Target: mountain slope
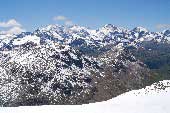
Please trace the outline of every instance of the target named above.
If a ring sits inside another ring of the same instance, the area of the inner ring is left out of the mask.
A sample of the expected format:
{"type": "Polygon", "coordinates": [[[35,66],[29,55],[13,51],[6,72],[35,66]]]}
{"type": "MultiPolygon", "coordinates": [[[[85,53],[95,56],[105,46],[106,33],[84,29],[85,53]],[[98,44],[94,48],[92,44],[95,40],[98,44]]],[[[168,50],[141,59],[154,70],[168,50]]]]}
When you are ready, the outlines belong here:
{"type": "Polygon", "coordinates": [[[66,45],[61,45],[47,46],[49,45],[34,46],[28,43],[27,46],[10,51],[6,51],[1,53],[0,75],[1,83],[0,93],[1,95],[1,101],[3,106],[34,105],[45,104],[70,104],[75,103],[73,98],[81,98],[75,102],[80,102],[84,99],[79,97],[83,96],[88,95],[92,86],[91,80],[93,76],[91,73],[98,73],[98,76],[101,76],[99,72],[99,67],[96,61],[92,58],[82,55],[82,54],[66,45]]]}
{"type": "Polygon", "coordinates": [[[28,43],[23,45],[19,47],[15,47],[13,50],[3,51],[0,52],[1,57],[0,72],[1,86],[0,91],[1,97],[1,106],[14,106],[33,105],[56,104],[82,104],[87,103],[107,100],[112,98],[125,92],[135,89],[141,88],[147,85],[147,81],[151,75],[148,69],[139,62],[138,62],[128,53],[124,52],[123,48],[115,47],[109,52],[104,54],[97,58],[90,57],[67,45],[62,45],[53,42],[49,43],[50,42],[39,45],[35,45],[34,43],[28,43]]]}
{"type": "Polygon", "coordinates": [[[131,91],[127,93],[121,95],[117,97],[107,101],[103,102],[93,103],[85,105],[78,105],[74,106],[70,105],[65,106],[65,105],[50,106],[28,107],[8,108],[0,108],[1,112],[2,113],[14,113],[18,112],[31,113],[44,113],[54,111],[52,112],[69,113],[101,113],[105,112],[110,113],[116,112],[117,113],[158,113],[167,113],[170,111],[169,104],[169,100],[166,98],[169,98],[170,94],[170,81],[161,81],[163,82],[158,83],[162,85],[154,84],[150,86],[147,86],[147,88],[138,90],[131,91]],[[160,86],[164,86],[166,88],[161,88],[160,86]]]}

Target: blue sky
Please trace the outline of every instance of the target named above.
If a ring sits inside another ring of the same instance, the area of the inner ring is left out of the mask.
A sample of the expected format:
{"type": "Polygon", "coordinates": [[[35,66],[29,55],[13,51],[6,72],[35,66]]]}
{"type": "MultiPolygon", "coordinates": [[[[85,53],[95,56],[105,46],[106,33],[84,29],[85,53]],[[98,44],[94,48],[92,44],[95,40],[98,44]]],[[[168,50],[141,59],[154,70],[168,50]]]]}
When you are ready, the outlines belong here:
{"type": "Polygon", "coordinates": [[[170,28],[170,0],[0,0],[0,30],[8,30],[16,25],[7,26],[2,26],[12,19],[19,24],[17,27],[21,28],[27,31],[32,31],[39,27],[50,24],[70,24],[68,25],[75,24],[80,25],[92,28],[98,28],[108,23],[127,28],[131,29],[137,26],[142,26],[147,28],[152,31],[161,31],[159,30],[170,28]]]}

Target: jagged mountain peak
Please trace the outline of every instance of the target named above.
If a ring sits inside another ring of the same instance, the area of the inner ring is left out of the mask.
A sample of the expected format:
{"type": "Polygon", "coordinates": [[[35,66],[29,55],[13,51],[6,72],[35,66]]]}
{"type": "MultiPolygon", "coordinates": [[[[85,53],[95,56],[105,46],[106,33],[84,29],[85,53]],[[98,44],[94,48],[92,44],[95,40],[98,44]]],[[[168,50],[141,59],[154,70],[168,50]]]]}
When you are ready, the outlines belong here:
{"type": "Polygon", "coordinates": [[[75,25],[69,26],[70,29],[89,29],[83,26],[75,25]]]}
{"type": "Polygon", "coordinates": [[[103,26],[106,28],[117,28],[115,25],[111,24],[107,24],[103,26]]]}
{"type": "Polygon", "coordinates": [[[166,36],[170,36],[170,29],[166,30],[165,29],[162,33],[166,36]]]}
{"type": "Polygon", "coordinates": [[[141,27],[136,27],[131,31],[140,32],[149,32],[146,28],[139,26],[141,27]]]}
{"type": "Polygon", "coordinates": [[[64,26],[56,24],[51,24],[49,25],[48,25],[44,27],[39,28],[40,31],[48,31],[52,30],[63,29],[64,27],[64,26]]]}
{"type": "Polygon", "coordinates": [[[127,45],[131,44],[136,46],[139,43],[145,41],[149,41],[154,40],[160,42],[162,42],[164,40],[169,41],[169,31],[167,30],[163,32],[158,33],[154,32],[150,32],[145,28],[141,27],[137,27],[132,30],[130,30],[110,24],[106,24],[106,25],[96,30],[91,29],[84,27],[76,25],[70,26],[63,26],[55,24],[56,25],[49,25],[45,27],[40,28],[34,31],[33,33],[29,32],[22,33],[18,35],[14,38],[15,37],[8,39],[5,40],[1,38],[0,40],[1,46],[1,48],[5,46],[2,45],[10,45],[11,48],[13,45],[13,40],[19,38],[21,38],[17,40],[19,40],[28,36],[38,37],[38,41],[40,38],[40,42],[48,42],[48,40],[61,43],[66,44],[77,46],[82,46],[101,47],[112,44],[117,44],[121,43],[126,46],[127,45]]]}
{"type": "Polygon", "coordinates": [[[125,33],[129,32],[129,30],[125,28],[116,26],[116,25],[111,24],[107,24],[97,30],[98,32],[109,33],[114,32],[121,33],[125,33]]]}
{"type": "Polygon", "coordinates": [[[107,24],[100,28],[101,29],[105,29],[114,31],[115,30],[121,29],[121,28],[116,26],[112,24],[107,24]]]}

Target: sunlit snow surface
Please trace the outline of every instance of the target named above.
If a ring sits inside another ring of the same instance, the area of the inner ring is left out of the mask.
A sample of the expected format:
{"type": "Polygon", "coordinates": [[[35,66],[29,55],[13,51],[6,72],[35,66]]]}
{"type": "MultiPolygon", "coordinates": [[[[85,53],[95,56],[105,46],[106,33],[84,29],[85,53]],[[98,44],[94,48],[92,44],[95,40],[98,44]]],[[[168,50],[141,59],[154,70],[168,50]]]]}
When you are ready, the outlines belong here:
{"type": "Polygon", "coordinates": [[[169,108],[170,103],[169,98],[170,100],[170,81],[165,80],[163,81],[162,81],[160,85],[154,85],[156,84],[147,87],[144,89],[136,90],[128,92],[110,100],[103,102],[94,103],[85,105],[56,105],[40,106],[24,107],[0,108],[0,113],[170,113],[170,106],[169,108]]]}

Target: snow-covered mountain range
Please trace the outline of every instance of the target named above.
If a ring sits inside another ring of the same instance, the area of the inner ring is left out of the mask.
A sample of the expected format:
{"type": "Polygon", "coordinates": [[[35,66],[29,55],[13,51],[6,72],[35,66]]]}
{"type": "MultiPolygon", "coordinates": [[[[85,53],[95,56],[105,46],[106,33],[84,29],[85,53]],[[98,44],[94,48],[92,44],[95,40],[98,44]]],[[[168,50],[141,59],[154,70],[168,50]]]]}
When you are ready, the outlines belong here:
{"type": "Polygon", "coordinates": [[[130,30],[112,25],[108,24],[96,30],[94,30],[79,26],[74,26],[68,27],[57,25],[49,25],[45,27],[41,28],[38,29],[33,32],[24,32],[20,34],[16,35],[10,35],[6,34],[0,35],[0,49],[16,47],[17,46],[22,45],[27,42],[32,42],[37,45],[41,44],[45,41],[54,41],[63,44],[68,44],[72,46],[85,46],[98,47],[102,47],[111,44],[112,44],[132,45],[136,46],[141,42],[145,41],[149,41],[153,40],[159,42],[168,42],[169,44],[170,38],[170,30],[166,30],[162,32],[151,32],[146,29],[142,27],[137,27],[131,30],[130,30]]]}
{"type": "MultiPolygon", "coordinates": [[[[74,26],[68,27],[56,25],[49,25],[43,28],[39,28],[33,32],[24,32],[18,35],[0,34],[0,78],[1,82],[0,87],[0,106],[14,106],[33,105],[56,104],[82,104],[107,100],[128,91],[145,87],[145,86],[162,79],[156,79],[161,77],[154,73],[147,67],[146,63],[139,59],[138,55],[134,55],[130,48],[133,48],[141,50],[143,42],[150,42],[162,44],[169,44],[170,38],[170,30],[166,30],[162,32],[150,32],[146,29],[141,27],[137,27],[131,30],[114,26],[115,25],[107,24],[101,28],[94,30],[79,26],[74,26]]],[[[153,53],[158,53],[157,51],[153,53]]],[[[150,47],[148,51],[150,51],[150,47]]]]}

